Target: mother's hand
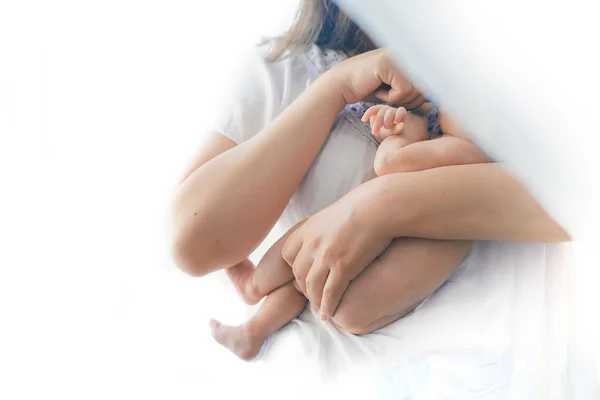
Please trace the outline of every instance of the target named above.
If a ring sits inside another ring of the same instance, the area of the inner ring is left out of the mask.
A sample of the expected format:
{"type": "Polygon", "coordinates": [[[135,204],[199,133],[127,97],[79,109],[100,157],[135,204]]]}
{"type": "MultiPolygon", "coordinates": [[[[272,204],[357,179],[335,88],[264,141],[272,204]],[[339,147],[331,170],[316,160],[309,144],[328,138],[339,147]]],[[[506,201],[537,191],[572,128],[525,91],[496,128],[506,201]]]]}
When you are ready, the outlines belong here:
{"type": "Polygon", "coordinates": [[[381,254],[394,238],[380,230],[371,217],[372,210],[368,206],[373,193],[368,181],[333,204],[311,217],[289,237],[284,246],[282,255],[291,266],[299,288],[307,297],[313,306],[321,310],[322,319],[330,318],[334,313],[344,292],[351,281],[359,275],[375,258],[381,254]]]}
{"type": "Polygon", "coordinates": [[[326,74],[339,81],[342,95],[346,104],[352,104],[373,96],[380,101],[405,107],[410,110],[417,108],[425,102],[424,98],[409,79],[397,68],[386,49],[377,49],[352,57],[337,65],[326,74]]]}

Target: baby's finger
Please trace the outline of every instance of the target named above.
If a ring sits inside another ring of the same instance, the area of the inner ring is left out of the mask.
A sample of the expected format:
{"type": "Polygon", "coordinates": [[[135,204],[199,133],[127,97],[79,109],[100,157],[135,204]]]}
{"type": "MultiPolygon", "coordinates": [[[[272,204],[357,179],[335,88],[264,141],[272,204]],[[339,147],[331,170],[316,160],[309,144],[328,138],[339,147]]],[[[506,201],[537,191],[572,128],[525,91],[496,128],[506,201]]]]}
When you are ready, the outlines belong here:
{"type": "Polygon", "coordinates": [[[371,131],[376,138],[378,134],[378,130],[376,130],[376,126],[377,120],[376,115],[370,117],[369,123],[371,127],[371,131]]]}
{"type": "Polygon", "coordinates": [[[362,118],[362,122],[366,122],[370,120],[371,118],[372,117],[378,113],[380,108],[381,108],[381,105],[376,105],[371,107],[365,112],[365,113],[362,118]]]}
{"type": "Polygon", "coordinates": [[[396,111],[394,118],[394,123],[397,124],[405,120],[405,119],[408,114],[407,110],[403,107],[399,107],[396,111]]]}
{"type": "Polygon", "coordinates": [[[379,120],[377,115],[375,115],[371,117],[369,122],[371,127],[372,134],[376,136],[379,134],[380,129],[380,125],[379,120]]]}
{"type": "Polygon", "coordinates": [[[388,130],[382,127],[378,133],[373,135],[378,144],[381,144],[385,139],[386,138],[392,135],[391,130],[388,130]]]}
{"type": "Polygon", "coordinates": [[[394,135],[393,128],[389,129],[382,127],[376,135],[374,135],[379,144],[380,143],[388,137],[394,135]]]}
{"type": "Polygon", "coordinates": [[[381,128],[384,124],[384,118],[387,111],[387,107],[386,106],[382,106],[379,111],[375,117],[375,123],[374,127],[372,124],[372,130],[373,134],[378,134],[381,128]]]}
{"type": "Polygon", "coordinates": [[[393,135],[397,135],[401,134],[404,129],[405,125],[405,123],[403,122],[401,122],[397,124],[393,127],[393,131],[392,133],[393,135]]]}
{"type": "Polygon", "coordinates": [[[390,108],[388,108],[384,116],[383,125],[384,127],[388,129],[392,128],[393,123],[395,118],[396,112],[391,106],[390,108]]]}

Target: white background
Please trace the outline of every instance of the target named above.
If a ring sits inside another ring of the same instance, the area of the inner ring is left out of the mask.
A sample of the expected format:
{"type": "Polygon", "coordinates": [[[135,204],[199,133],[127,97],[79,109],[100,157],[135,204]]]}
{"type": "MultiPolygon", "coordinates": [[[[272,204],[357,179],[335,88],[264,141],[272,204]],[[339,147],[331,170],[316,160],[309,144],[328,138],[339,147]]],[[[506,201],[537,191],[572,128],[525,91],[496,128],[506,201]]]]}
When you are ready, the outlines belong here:
{"type": "MultiPolygon", "coordinates": [[[[221,290],[222,274],[199,280],[188,278],[174,268],[168,255],[168,206],[174,186],[190,156],[201,143],[204,127],[218,109],[219,100],[239,57],[263,35],[279,34],[290,22],[296,4],[295,0],[209,1],[9,1],[0,2],[0,326],[0,398],[116,398],[213,398],[216,393],[263,397],[252,389],[261,368],[239,362],[211,341],[206,323],[213,315],[232,323],[245,317],[246,310],[230,290],[221,290]]],[[[581,263],[577,302],[582,321],[596,299],[589,261],[581,263]]]]}
{"type": "Polygon", "coordinates": [[[168,205],[177,180],[202,139],[204,127],[217,110],[218,100],[238,59],[265,35],[280,33],[291,23],[296,2],[270,0],[209,2],[205,1],[0,1],[0,140],[1,200],[0,215],[0,399],[63,398],[199,398],[218,389],[246,394],[255,370],[214,345],[207,329],[208,318],[215,316],[229,320],[243,317],[244,310],[234,293],[215,290],[215,278],[197,281],[179,272],[170,261],[168,251],[168,205]]]}

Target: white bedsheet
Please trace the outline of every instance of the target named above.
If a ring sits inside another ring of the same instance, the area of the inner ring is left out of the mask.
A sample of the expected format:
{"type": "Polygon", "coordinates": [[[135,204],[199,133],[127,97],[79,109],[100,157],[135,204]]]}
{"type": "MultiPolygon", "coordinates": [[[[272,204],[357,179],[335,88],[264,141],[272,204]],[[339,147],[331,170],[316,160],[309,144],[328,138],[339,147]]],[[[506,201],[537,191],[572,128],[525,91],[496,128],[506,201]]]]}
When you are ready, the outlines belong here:
{"type": "Polygon", "coordinates": [[[297,380],[326,383],[321,392],[325,398],[333,392],[351,396],[362,392],[370,394],[368,398],[397,399],[557,399],[567,397],[567,365],[569,334],[569,286],[570,244],[530,244],[478,242],[465,262],[441,288],[411,314],[372,334],[359,337],[343,332],[328,322],[321,322],[316,313],[308,309],[298,318],[272,337],[263,350],[262,358],[270,375],[280,374],[280,379],[290,379],[290,386],[297,380]]]}

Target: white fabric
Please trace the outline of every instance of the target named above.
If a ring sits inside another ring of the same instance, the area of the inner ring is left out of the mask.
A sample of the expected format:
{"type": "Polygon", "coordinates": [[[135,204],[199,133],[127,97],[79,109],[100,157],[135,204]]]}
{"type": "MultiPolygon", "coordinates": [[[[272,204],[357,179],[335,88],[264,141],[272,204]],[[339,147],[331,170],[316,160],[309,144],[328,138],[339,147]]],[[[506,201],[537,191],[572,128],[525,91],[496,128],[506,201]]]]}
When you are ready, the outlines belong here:
{"type": "Polygon", "coordinates": [[[463,124],[483,150],[504,163],[528,188],[536,198],[576,239],[587,240],[600,237],[597,227],[600,220],[600,199],[599,180],[587,175],[600,169],[600,160],[598,156],[600,116],[597,109],[600,86],[600,59],[597,51],[600,28],[596,21],[600,5],[595,1],[583,0],[542,2],[517,0],[488,1],[472,0],[443,1],[435,0],[375,0],[367,2],[360,0],[337,0],[350,16],[380,43],[390,48],[400,65],[414,72],[411,76],[463,124]]]}
{"type": "MultiPolygon", "coordinates": [[[[232,87],[232,94],[227,97],[228,106],[220,107],[223,111],[213,126],[215,130],[224,134],[238,144],[250,139],[272,121],[284,108],[290,104],[320,75],[336,63],[345,58],[343,54],[331,51],[321,51],[316,45],[304,52],[275,63],[266,63],[265,58],[269,50],[268,45],[263,45],[249,55],[232,87]]],[[[370,132],[368,125],[360,120],[366,106],[362,104],[355,104],[345,108],[335,121],[330,134],[307,174],[292,198],[281,219],[281,227],[287,230],[296,223],[312,215],[331,204],[348,192],[362,183],[375,177],[373,166],[377,143],[370,132]]]]}
{"type": "Polygon", "coordinates": [[[339,330],[332,325],[318,320],[318,315],[309,309],[272,337],[263,359],[275,369],[292,370],[299,362],[303,368],[317,370],[315,375],[326,381],[344,381],[336,387],[341,393],[351,395],[354,391],[368,389],[371,399],[564,399],[569,389],[567,385],[568,323],[569,303],[565,265],[568,261],[568,245],[554,245],[477,242],[470,256],[448,281],[412,314],[372,334],[356,337],[339,330]],[[359,381],[348,380],[347,376],[361,376],[359,381]]]}
{"type": "MultiPolygon", "coordinates": [[[[397,399],[563,399],[566,381],[568,298],[566,265],[569,257],[569,245],[478,242],[463,264],[446,283],[412,314],[372,334],[357,337],[339,330],[327,322],[321,322],[313,311],[308,309],[269,340],[261,356],[271,373],[296,370],[290,382],[324,380],[335,389],[336,398],[346,395],[354,398],[363,392],[370,398],[397,399]]],[[[338,117],[323,148],[285,211],[282,221],[283,229],[325,207],[361,183],[374,177],[372,166],[377,145],[359,119],[362,110],[359,104],[346,108],[338,117]]],[[[230,99],[233,105],[216,128],[237,142],[248,140],[296,97],[319,74],[324,56],[314,58],[318,49],[313,49],[272,65],[264,61],[265,48],[259,49],[237,86],[237,94],[230,99]]],[[[329,390],[309,393],[314,398],[331,398],[329,390]]]]}
{"type": "Polygon", "coordinates": [[[319,76],[346,57],[343,53],[329,50],[321,50],[317,46],[313,46],[298,54],[270,64],[266,59],[271,49],[271,45],[267,43],[257,47],[248,52],[237,70],[237,75],[230,84],[229,90],[213,128],[229,137],[238,144],[251,138],[272,121],[287,106],[291,103],[319,76]]]}

